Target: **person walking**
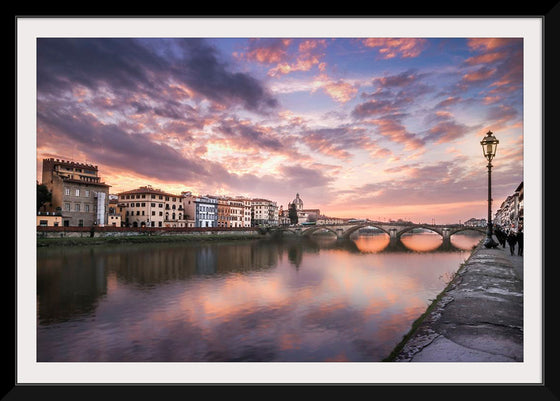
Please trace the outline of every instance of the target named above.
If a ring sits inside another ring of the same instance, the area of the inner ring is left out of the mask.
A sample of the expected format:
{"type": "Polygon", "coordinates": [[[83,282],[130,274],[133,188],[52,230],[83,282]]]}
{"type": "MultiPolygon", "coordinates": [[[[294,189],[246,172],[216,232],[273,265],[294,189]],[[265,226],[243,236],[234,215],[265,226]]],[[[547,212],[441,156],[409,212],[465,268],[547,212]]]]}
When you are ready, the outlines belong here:
{"type": "Polygon", "coordinates": [[[521,225],[516,235],[516,239],[518,246],[518,256],[523,256],[523,229],[521,225]]]}
{"type": "Polygon", "coordinates": [[[514,254],[515,245],[517,240],[516,234],[512,231],[514,230],[510,230],[508,233],[507,237],[507,241],[509,245],[511,255],[515,255],[514,254]]]}
{"type": "Polygon", "coordinates": [[[497,226],[495,230],[495,234],[497,238],[500,245],[504,248],[505,248],[506,237],[505,233],[500,226],[497,226]]]}

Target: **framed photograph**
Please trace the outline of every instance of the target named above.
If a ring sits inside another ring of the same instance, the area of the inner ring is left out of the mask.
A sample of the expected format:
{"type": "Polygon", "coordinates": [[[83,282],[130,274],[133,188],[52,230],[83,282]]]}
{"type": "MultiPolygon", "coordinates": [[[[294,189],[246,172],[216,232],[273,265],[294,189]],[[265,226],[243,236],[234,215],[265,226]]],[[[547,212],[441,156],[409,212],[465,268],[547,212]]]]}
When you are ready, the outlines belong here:
{"type": "Polygon", "coordinates": [[[497,17],[17,17],[17,97],[17,268],[16,382],[20,385],[83,384],[378,384],[393,385],[464,384],[537,385],[543,384],[543,193],[544,15],[497,17]]]}

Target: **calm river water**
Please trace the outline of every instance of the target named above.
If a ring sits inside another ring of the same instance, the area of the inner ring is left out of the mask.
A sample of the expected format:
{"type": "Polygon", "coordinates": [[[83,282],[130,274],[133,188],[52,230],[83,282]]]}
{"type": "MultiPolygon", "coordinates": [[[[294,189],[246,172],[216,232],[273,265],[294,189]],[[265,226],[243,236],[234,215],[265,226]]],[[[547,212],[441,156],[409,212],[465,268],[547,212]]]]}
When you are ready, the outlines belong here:
{"type": "Polygon", "coordinates": [[[482,236],[455,234],[452,239],[453,250],[438,249],[442,242],[439,234],[408,234],[394,247],[386,234],[359,236],[352,240],[340,241],[319,235],[311,239],[248,240],[212,242],[41,248],[37,248],[37,361],[109,362],[124,361],[138,362],[197,361],[215,362],[240,361],[276,362],[379,361],[386,357],[408,331],[411,325],[442,290],[482,236]]]}

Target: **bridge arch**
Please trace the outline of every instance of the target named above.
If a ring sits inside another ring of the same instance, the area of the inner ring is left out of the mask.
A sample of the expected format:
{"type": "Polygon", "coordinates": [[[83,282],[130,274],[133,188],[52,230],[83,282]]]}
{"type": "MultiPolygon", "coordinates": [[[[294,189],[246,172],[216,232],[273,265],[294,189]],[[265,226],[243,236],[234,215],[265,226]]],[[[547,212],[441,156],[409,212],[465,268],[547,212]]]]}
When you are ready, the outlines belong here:
{"type": "Polygon", "coordinates": [[[374,223],[360,223],[348,229],[343,233],[342,238],[345,239],[349,239],[351,235],[357,231],[362,228],[368,227],[372,227],[378,229],[384,233],[390,236],[391,236],[391,233],[379,225],[378,225],[374,223]]]}
{"type": "Polygon", "coordinates": [[[457,233],[464,231],[475,231],[485,234],[487,230],[487,228],[481,227],[476,227],[462,226],[464,227],[459,227],[451,229],[450,234],[450,236],[457,233]]]}
{"type": "Polygon", "coordinates": [[[399,238],[400,239],[402,235],[415,229],[421,228],[427,230],[432,231],[438,234],[443,238],[444,236],[442,231],[437,229],[436,228],[425,225],[411,225],[397,232],[397,238],[399,238]]]}
{"type": "Polygon", "coordinates": [[[315,232],[321,230],[325,230],[330,232],[334,234],[337,238],[339,237],[338,233],[334,230],[328,227],[324,226],[313,226],[302,231],[302,235],[306,236],[310,236],[315,232]]]}

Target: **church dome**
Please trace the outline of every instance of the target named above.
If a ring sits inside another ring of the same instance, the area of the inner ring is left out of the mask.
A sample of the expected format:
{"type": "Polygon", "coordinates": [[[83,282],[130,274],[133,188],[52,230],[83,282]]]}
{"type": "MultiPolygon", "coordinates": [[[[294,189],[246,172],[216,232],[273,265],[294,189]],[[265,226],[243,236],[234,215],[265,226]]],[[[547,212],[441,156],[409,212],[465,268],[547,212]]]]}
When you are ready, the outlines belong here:
{"type": "Polygon", "coordinates": [[[303,202],[299,196],[299,192],[298,194],[297,192],[296,197],[291,203],[296,205],[296,209],[300,210],[301,209],[303,208],[303,202]]]}

